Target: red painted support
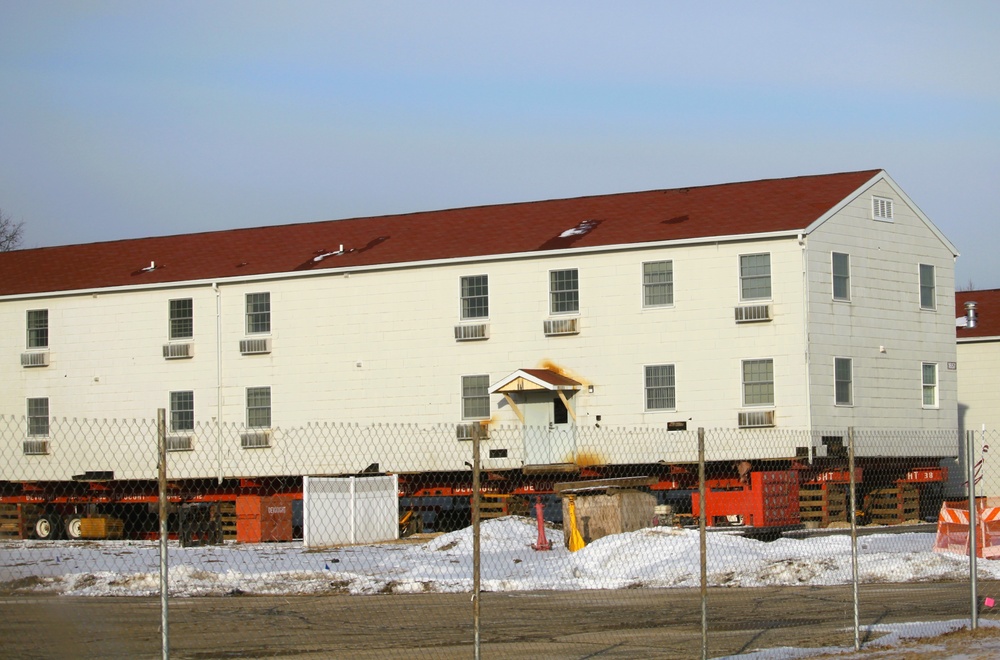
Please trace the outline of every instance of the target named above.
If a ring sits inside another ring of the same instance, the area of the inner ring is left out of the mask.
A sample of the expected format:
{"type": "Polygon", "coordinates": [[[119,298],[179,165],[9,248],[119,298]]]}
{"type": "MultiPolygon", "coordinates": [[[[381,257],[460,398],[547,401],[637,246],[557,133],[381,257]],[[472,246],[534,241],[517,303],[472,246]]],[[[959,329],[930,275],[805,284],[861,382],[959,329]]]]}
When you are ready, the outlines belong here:
{"type": "Polygon", "coordinates": [[[543,514],[543,505],[539,495],[536,499],[535,509],[538,531],[538,538],[536,543],[532,544],[532,548],[537,551],[548,551],[552,549],[552,544],[546,539],[543,514]]]}

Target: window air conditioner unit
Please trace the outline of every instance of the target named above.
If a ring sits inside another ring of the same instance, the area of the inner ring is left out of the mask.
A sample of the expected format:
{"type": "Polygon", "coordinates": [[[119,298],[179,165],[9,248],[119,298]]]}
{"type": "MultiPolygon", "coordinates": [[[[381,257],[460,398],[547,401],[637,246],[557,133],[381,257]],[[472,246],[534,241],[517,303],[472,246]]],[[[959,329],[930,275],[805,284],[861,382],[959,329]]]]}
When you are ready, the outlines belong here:
{"type": "Polygon", "coordinates": [[[270,447],[270,443],[271,435],[270,431],[265,430],[241,433],[241,447],[245,449],[270,447]]]}
{"type": "Polygon", "coordinates": [[[457,325],[453,328],[456,341],[463,341],[484,340],[489,338],[489,324],[483,322],[482,324],[466,325],[457,325]]]}
{"type": "Polygon", "coordinates": [[[738,413],[738,428],[766,428],[775,426],[774,420],[775,410],[762,410],[760,411],[742,411],[738,413]]]}
{"type": "Polygon", "coordinates": [[[549,336],[574,335],[579,333],[579,318],[568,318],[564,319],[546,319],[544,322],[544,335],[549,336]]]}
{"type": "Polygon", "coordinates": [[[23,455],[49,455],[49,441],[40,439],[29,439],[23,441],[23,455]]]}
{"type": "Polygon", "coordinates": [[[176,451],[189,451],[193,450],[193,436],[166,436],[166,450],[171,452],[176,451]]]}
{"type": "Polygon", "coordinates": [[[766,304],[759,305],[737,306],[735,309],[735,319],[736,323],[742,323],[766,321],[772,320],[770,305],[766,304]]]}
{"type": "Polygon", "coordinates": [[[481,430],[480,439],[488,439],[488,428],[477,421],[470,423],[457,424],[457,439],[460,441],[472,441],[475,427],[479,426],[481,430]]]}
{"type": "Polygon", "coordinates": [[[49,355],[48,351],[34,351],[21,353],[21,367],[43,367],[49,365],[49,355]]]}
{"type": "Polygon", "coordinates": [[[163,344],[163,357],[166,359],[181,359],[193,357],[193,343],[175,343],[173,344],[163,344]]]}
{"type": "Polygon", "coordinates": [[[271,342],[270,338],[256,338],[252,339],[244,339],[240,341],[240,351],[242,355],[263,354],[271,353],[271,342]]]}

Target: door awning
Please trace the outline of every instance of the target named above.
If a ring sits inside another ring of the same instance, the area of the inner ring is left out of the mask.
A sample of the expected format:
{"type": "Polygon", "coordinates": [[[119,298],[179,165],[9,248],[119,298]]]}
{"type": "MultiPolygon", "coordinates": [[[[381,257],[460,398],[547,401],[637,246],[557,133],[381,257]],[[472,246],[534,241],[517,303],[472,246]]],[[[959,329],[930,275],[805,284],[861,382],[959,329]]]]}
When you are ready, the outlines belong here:
{"type": "Polygon", "coordinates": [[[583,384],[548,369],[519,369],[489,387],[488,391],[492,394],[496,393],[507,394],[528,391],[555,391],[580,390],[583,384]]]}

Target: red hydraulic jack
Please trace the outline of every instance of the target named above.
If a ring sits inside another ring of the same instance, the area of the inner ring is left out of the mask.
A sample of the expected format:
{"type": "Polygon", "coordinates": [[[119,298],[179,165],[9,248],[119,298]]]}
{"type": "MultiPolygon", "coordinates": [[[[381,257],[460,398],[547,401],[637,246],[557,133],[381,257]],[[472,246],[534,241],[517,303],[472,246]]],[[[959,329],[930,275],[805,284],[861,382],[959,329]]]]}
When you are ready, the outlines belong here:
{"type": "Polygon", "coordinates": [[[538,531],[538,538],[536,543],[532,544],[532,548],[537,551],[548,551],[552,549],[552,544],[546,539],[545,532],[543,514],[543,505],[540,496],[536,496],[536,502],[535,507],[538,531]]]}

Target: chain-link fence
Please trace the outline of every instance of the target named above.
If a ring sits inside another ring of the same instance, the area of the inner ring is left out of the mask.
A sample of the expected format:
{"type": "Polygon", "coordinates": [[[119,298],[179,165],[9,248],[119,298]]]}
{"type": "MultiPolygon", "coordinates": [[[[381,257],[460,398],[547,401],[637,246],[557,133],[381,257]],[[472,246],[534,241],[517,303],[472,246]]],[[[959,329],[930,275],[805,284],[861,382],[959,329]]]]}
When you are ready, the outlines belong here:
{"type": "Polygon", "coordinates": [[[1000,498],[1000,473],[988,458],[996,433],[865,430],[694,429],[327,424],[284,429],[148,420],[67,420],[0,417],[0,626],[4,655],[28,657],[156,657],[169,645],[170,657],[595,657],[713,657],[775,647],[849,647],[873,642],[886,624],[998,617],[1000,595],[1000,498]],[[978,491],[971,515],[966,481],[971,472],[978,491]]]}

